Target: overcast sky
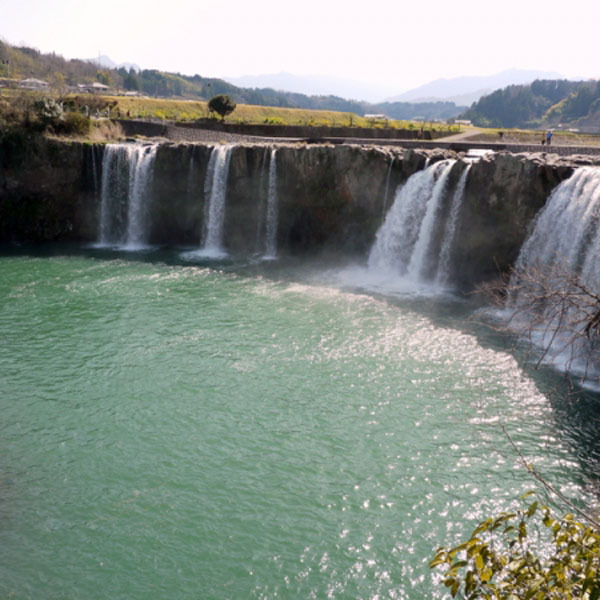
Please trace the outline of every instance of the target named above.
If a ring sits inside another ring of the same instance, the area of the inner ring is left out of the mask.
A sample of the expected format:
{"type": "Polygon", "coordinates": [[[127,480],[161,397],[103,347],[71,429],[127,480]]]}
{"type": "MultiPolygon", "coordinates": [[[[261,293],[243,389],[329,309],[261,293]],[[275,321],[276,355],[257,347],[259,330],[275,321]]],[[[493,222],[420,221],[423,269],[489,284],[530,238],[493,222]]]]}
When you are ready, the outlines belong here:
{"type": "Polygon", "coordinates": [[[103,53],[118,63],[131,62],[149,68],[218,77],[285,72],[302,75],[325,74],[367,82],[392,84],[400,92],[436,79],[468,75],[490,75],[509,68],[555,71],[567,77],[600,78],[598,28],[600,21],[599,0],[413,0],[385,0],[356,3],[349,0],[304,0],[295,3],[284,0],[175,0],[171,2],[148,0],[2,0],[0,7],[0,37],[12,44],[24,43],[45,52],[53,51],[68,58],[93,58],[103,53]]]}

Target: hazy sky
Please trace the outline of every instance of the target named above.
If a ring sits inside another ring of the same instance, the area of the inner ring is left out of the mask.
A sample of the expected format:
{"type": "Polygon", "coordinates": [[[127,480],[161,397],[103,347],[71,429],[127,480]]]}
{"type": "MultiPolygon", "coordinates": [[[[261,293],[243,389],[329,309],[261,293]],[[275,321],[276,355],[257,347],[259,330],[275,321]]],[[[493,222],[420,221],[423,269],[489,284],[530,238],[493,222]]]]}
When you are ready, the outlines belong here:
{"type": "Polygon", "coordinates": [[[600,3],[596,0],[413,0],[385,0],[359,3],[346,0],[243,0],[159,0],[2,0],[0,7],[0,37],[12,44],[26,43],[44,52],[54,51],[68,58],[92,58],[104,53],[117,62],[134,62],[141,67],[218,77],[284,72],[299,74],[325,74],[362,81],[392,84],[399,92],[441,77],[492,74],[511,67],[555,71],[567,77],[600,77],[598,30],[600,3]]]}

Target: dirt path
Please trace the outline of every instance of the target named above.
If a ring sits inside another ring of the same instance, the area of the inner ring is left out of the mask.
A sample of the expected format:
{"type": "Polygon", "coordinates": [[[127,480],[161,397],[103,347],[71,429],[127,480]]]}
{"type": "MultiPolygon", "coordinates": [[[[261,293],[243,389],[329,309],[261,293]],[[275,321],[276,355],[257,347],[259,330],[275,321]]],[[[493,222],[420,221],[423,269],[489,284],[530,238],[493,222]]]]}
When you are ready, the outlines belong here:
{"type": "Polygon", "coordinates": [[[481,131],[477,130],[468,130],[461,133],[449,135],[444,137],[436,138],[436,140],[447,142],[465,141],[481,134],[481,131]]]}

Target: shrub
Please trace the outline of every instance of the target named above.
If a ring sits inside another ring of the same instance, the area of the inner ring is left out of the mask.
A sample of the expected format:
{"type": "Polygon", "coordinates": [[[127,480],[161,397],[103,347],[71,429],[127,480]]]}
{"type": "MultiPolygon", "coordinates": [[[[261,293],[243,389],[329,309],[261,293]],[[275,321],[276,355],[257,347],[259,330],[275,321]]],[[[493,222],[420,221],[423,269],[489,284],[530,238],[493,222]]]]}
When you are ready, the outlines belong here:
{"type": "Polygon", "coordinates": [[[79,112],[69,112],[65,114],[59,130],[60,133],[79,135],[86,136],[90,131],[90,118],[79,112]]]}
{"type": "Polygon", "coordinates": [[[208,103],[208,107],[211,112],[215,112],[219,114],[224,121],[225,117],[234,111],[236,107],[236,103],[227,95],[223,94],[218,95],[213,97],[208,103]]]}
{"type": "Polygon", "coordinates": [[[283,119],[279,117],[266,117],[263,122],[264,124],[277,125],[287,125],[286,121],[283,119]]]}
{"type": "Polygon", "coordinates": [[[441,567],[445,569],[443,584],[450,589],[451,596],[471,600],[483,599],[490,600],[510,599],[557,600],[569,599],[596,600],[600,597],[600,534],[594,527],[577,522],[571,513],[558,519],[549,508],[535,501],[525,509],[489,518],[478,525],[468,540],[453,548],[440,547],[430,564],[430,568],[441,567]]]}
{"type": "Polygon", "coordinates": [[[50,129],[55,130],[60,129],[60,124],[63,117],[63,109],[62,104],[50,97],[46,97],[36,100],[33,104],[33,108],[36,120],[43,131],[50,129]]]}

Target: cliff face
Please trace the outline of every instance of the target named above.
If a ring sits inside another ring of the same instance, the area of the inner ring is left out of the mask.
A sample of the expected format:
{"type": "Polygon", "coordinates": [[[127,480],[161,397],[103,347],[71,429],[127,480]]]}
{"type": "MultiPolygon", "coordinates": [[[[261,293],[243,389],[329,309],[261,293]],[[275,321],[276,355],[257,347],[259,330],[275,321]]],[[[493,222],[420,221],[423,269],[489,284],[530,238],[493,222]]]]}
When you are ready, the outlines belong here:
{"type": "Polygon", "coordinates": [[[96,186],[100,173],[93,173],[93,155],[101,156],[102,148],[76,142],[67,143],[43,138],[12,135],[0,140],[0,242],[68,240],[95,239],[95,224],[89,213],[96,210],[96,186]]]}
{"type": "MultiPolygon", "coordinates": [[[[278,215],[278,247],[296,253],[327,249],[356,254],[364,253],[371,243],[398,185],[424,166],[428,154],[436,161],[449,153],[404,151],[399,149],[365,148],[357,146],[307,145],[276,145],[278,215]]],[[[159,147],[154,168],[151,229],[149,240],[154,243],[199,245],[201,239],[204,216],[205,193],[204,189],[211,147],[197,144],[166,144],[159,147]]],[[[224,246],[234,254],[251,254],[258,252],[259,240],[263,224],[272,146],[245,144],[232,147],[228,174],[224,246]]]]}
{"type": "MultiPolygon", "coordinates": [[[[272,149],[276,147],[278,214],[277,245],[281,253],[335,252],[365,259],[399,185],[426,165],[450,156],[458,158],[449,177],[448,190],[437,219],[440,233],[448,216],[452,194],[467,163],[447,151],[410,150],[344,145],[276,145],[242,144],[231,148],[223,239],[223,246],[234,255],[258,254],[264,233],[265,206],[272,149]]],[[[18,144],[5,138],[0,144],[0,242],[68,240],[97,241],[100,214],[103,146],[41,139],[18,144]]],[[[551,155],[514,155],[498,153],[471,164],[452,253],[452,277],[464,290],[509,268],[518,254],[533,218],[553,188],[580,164],[590,164],[592,159],[560,159],[551,155]]],[[[200,144],[166,144],[159,146],[153,166],[149,197],[145,200],[148,217],[148,242],[155,244],[199,246],[205,219],[205,184],[212,147],[200,144]]]]}
{"type": "Polygon", "coordinates": [[[526,237],[532,220],[545,203],[553,188],[571,175],[578,162],[589,162],[534,155],[513,155],[506,152],[487,156],[472,166],[466,184],[460,220],[457,225],[454,254],[452,261],[453,271],[452,278],[461,287],[471,287],[474,283],[496,277],[513,264],[526,237]]]}

